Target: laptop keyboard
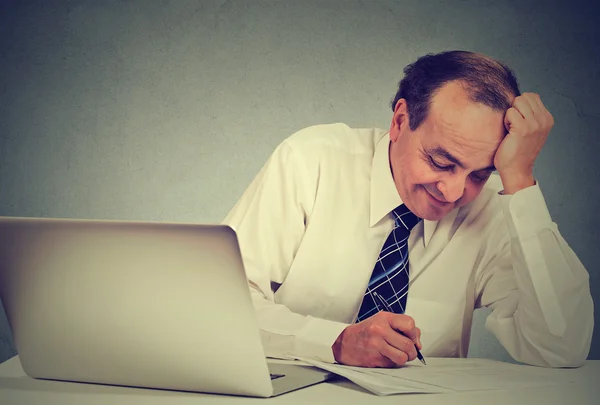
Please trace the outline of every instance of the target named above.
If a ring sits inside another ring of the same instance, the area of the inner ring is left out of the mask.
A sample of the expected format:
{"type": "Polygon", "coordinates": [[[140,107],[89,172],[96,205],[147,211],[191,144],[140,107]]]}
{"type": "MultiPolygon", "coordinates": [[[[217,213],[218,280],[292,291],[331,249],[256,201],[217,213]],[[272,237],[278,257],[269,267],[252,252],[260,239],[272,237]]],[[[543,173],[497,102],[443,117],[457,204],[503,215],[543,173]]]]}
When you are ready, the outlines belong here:
{"type": "Polygon", "coordinates": [[[270,376],[271,380],[273,380],[286,376],[283,374],[272,374],[271,372],[270,376]]]}

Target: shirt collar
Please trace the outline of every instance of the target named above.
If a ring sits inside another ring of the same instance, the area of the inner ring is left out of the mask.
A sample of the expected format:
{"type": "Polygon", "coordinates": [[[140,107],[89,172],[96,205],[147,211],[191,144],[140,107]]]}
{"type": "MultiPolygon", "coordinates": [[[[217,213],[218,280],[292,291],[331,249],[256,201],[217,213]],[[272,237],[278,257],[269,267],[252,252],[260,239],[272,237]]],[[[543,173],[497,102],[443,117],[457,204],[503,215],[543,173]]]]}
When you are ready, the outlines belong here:
{"type": "Polygon", "coordinates": [[[372,227],[399,205],[403,203],[398,193],[393,179],[389,162],[389,143],[390,145],[389,131],[378,141],[375,151],[372,163],[371,174],[370,201],[370,226],[372,227]]]}
{"type": "MultiPolygon", "coordinates": [[[[386,216],[395,208],[403,203],[397,191],[393,178],[389,162],[389,147],[390,143],[389,132],[387,132],[379,141],[376,147],[372,163],[371,174],[370,201],[370,226],[373,226],[386,216]]],[[[423,220],[424,224],[424,239],[425,247],[429,242],[432,235],[436,228],[439,221],[435,221],[423,220]]],[[[455,210],[453,212],[456,216],[455,210]]]]}

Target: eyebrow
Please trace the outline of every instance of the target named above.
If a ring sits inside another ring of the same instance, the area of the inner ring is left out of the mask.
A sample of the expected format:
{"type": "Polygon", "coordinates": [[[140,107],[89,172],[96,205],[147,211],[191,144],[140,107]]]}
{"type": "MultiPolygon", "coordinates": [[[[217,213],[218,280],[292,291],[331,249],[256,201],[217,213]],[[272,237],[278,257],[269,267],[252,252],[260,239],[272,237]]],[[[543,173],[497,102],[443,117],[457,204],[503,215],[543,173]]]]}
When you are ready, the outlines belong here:
{"type": "MultiPolygon", "coordinates": [[[[461,168],[465,170],[465,165],[457,158],[454,156],[444,148],[440,146],[436,146],[430,149],[426,147],[426,152],[432,155],[443,158],[455,164],[461,168]]],[[[487,167],[475,170],[473,171],[494,171],[497,169],[492,165],[487,167]]]]}

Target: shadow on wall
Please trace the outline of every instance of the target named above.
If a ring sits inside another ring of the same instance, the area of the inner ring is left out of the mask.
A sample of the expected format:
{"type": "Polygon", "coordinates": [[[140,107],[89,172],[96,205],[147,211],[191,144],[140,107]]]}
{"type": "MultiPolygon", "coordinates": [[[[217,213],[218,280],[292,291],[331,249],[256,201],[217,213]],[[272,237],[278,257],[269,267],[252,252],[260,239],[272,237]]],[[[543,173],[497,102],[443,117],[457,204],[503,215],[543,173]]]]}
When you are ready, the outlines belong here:
{"type": "Polygon", "coordinates": [[[0,364],[16,355],[16,351],[11,331],[8,324],[2,303],[0,302],[0,364]]]}

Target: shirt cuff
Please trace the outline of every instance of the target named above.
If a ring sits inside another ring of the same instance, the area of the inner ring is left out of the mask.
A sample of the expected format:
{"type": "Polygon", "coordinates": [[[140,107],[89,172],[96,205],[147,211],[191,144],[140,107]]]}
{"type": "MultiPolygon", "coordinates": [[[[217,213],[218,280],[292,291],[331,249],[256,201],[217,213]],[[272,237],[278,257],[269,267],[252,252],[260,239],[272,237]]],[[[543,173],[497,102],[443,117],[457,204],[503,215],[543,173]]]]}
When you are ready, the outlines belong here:
{"type": "Polygon", "coordinates": [[[505,195],[499,192],[499,196],[504,216],[507,220],[509,232],[512,238],[527,236],[535,233],[542,229],[551,227],[552,220],[545,201],[538,183],[536,181],[536,185],[531,186],[519,191],[512,195],[505,195]]]}
{"type": "Polygon", "coordinates": [[[312,317],[308,316],[308,321],[296,337],[294,353],[299,357],[310,358],[329,363],[336,363],[335,359],[333,355],[332,346],[335,341],[348,324],[332,321],[312,317]]]}

